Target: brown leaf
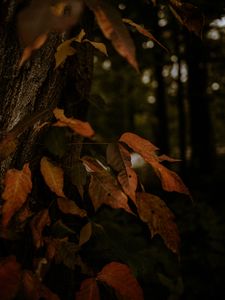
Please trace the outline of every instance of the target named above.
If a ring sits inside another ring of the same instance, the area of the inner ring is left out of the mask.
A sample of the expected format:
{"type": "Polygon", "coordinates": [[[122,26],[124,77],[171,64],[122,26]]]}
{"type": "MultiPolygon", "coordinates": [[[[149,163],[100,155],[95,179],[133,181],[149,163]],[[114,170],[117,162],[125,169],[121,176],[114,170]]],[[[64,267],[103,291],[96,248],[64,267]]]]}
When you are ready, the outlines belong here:
{"type": "Polygon", "coordinates": [[[92,234],[92,224],[93,223],[89,222],[81,229],[80,233],[79,246],[81,246],[87,242],[88,242],[92,234]]]}
{"type": "Polygon", "coordinates": [[[62,197],[64,198],[65,196],[63,191],[64,181],[64,177],[63,170],[59,167],[50,162],[48,158],[47,157],[43,157],[41,160],[40,165],[40,169],[46,183],[52,192],[54,192],[57,196],[62,197]]]}
{"type": "MultiPolygon", "coordinates": [[[[120,141],[125,143],[134,151],[140,154],[144,159],[148,163],[153,167],[158,177],[160,178],[163,189],[169,192],[176,192],[185,194],[191,197],[189,190],[188,190],[181,179],[175,172],[171,171],[161,164],[160,163],[162,157],[155,155],[155,151],[159,149],[147,140],[142,138],[135,134],[131,133],[125,133],[121,136],[120,141]]],[[[168,161],[168,156],[167,159],[168,161]]]]}
{"type": "Polygon", "coordinates": [[[88,156],[85,156],[81,159],[88,173],[89,172],[100,172],[104,170],[105,170],[103,166],[101,165],[100,164],[97,160],[93,158],[88,156]]]}
{"type": "Polygon", "coordinates": [[[115,289],[124,299],[135,300],[140,300],[144,299],[143,292],[139,284],[134,276],[128,266],[117,262],[112,262],[105,266],[97,276],[97,280],[98,280],[105,283],[115,289]]]}
{"type": "Polygon", "coordinates": [[[143,222],[147,223],[151,233],[152,238],[155,234],[159,234],[162,238],[169,249],[176,254],[179,254],[180,240],[178,229],[176,224],[174,221],[174,216],[170,209],[166,206],[165,202],[158,197],[154,195],[145,193],[137,193],[137,197],[138,211],[140,218],[143,222]]]}
{"type": "Polygon", "coordinates": [[[85,279],[81,284],[80,289],[76,294],[76,300],[100,300],[100,296],[99,289],[97,284],[96,279],[92,278],[87,278],[89,279],[85,279]]]}
{"type": "Polygon", "coordinates": [[[7,171],[4,181],[5,188],[2,194],[2,199],[5,201],[3,205],[2,214],[2,223],[4,227],[6,227],[14,214],[22,207],[26,200],[28,195],[32,189],[31,173],[28,162],[26,163],[21,171],[15,169],[11,169],[7,171]]]}
{"type": "Polygon", "coordinates": [[[10,256],[0,261],[0,299],[3,300],[9,300],[14,299],[19,289],[21,277],[21,268],[20,264],[16,261],[16,257],[14,256],[10,256]]]}
{"type": "Polygon", "coordinates": [[[135,55],[135,47],[133,42],[127,29],[124,25],[118,11],[107,2],[102,0],[84,0],[89,7],[94,13],[96,17],[99,26],[106,38],[112,41],[112,43],[117,52],[123,57],[126,58],[129,63],[138,71],[138,66],[135,55]]]}
{"type": "Polygon", "coordinates": [[[55,118],[59,121],[55,123],[54,126],[63,127],[68,127],[74,131],[76,133],[84,137],[90,138],[91,137],[95,134],[94,130],[93,130],[88,122],[84,122],[76,119],[71,118],[67,118],[64,114],[64,110],[62,109],[57,108],[53,111],[55,118]]]}
{"type": "Polygon", "coordinates": [[[179,0],[169,0],[170,8],[175,17],[179,20],[178,21],[190,31],[193,32],[200,37],[202,37],[202,33],[205,21],[205,18],[203,14],[198,7],[190,3],[184,3],[179,0]]]}
{"type": "Polygon", "coordinates": [[[10,156],[11,154],[15,152],[17,145],[17,140],[14,136],[9,134],[10,135],[8,135],[0,141],[0,162],[4,160],[10,156]]]}
{"type": "Polygon", "coordinates": [[[108,145],[107,150],[107,155],[106,153],[108,163],[112,168],[118,172],[118,180],[122,187],[124,192],[132,199],[135,204],[136,202],[136,194],[135,194],[137,187],[138,181],[137,176],[135,172],[132,168],[131,161],[131,156],[129,152],[123,145],[119,144],[113,144],[113,143],[108,145]]]}
{"type": "Polygon", "coordinates": [[[103,43],[91,41],[87,39],[86,39],[82,42],[89,42],[92,46],[98,50],[106,56],[108,56],[107,50],[105,44],[103,43]]]}
{"type": "Polygon", "coordinates": [[[133,27],[141,34],[145,36],[151,40],[152,40],[156,43],[166,51],[168,52],[168,49],[159,42],[148,30],[141,26],[142,25],[137,24],[131,20],[129,19],[124,18],[123,21],[124,23],[128,24],[133,27]]]}
{"type": "Polygon", "coordinates": [[[58,198],[57,201],[58,206],[61,211],[65,214],[71,214],[76,216],[80,216],[82,218],[87,216],[87,214],[85,210],[79,208],[74,201],[70,200],[66,198],[58,198]]]}
{"type": "Polygon", "coordinates": [[[38,249],[43,246],[43,241],[42,232],[44,229],[46,225],[50,225],[51,221],[49,216],[48,209],[44,209],[37,214],[35,216],[32,220],[30,224],[34,243],[35,247],[38,249]]]}
{"type": "Polygon", "coordinates": [[[26,299],[33,300],[45,299],[48,300],[60,300],[58,296],[52,292],[45,286],[41,283],[37,276],[30,271],[24,271],[23,274],[23,288],[26,299]]]}

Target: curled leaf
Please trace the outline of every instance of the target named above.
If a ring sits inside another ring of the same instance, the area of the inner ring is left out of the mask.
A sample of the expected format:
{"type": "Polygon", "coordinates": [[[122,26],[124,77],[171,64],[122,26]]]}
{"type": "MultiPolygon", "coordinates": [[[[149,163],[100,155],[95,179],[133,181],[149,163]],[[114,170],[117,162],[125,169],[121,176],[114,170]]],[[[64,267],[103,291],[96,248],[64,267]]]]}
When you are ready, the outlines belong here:
{"type": "Polygon", "coordinates": [[[136,300],[140,300],[144,299],[143,292],[139,284],[134,276],[128,266],[117,262],[112,262],[105,266],[97,276],[97,280],[98,280],[105,283],[115,289],[115,291],[121,295],[123,299],[136,300]]]}
{"type": "Polygon", "coordinates": [[[26,163],[21,171],[20,170],[12,169],[8,170],[5,176],[4,183],[5,188],[2,194],[2,199],[4,200],[2,212],[2,223],[4,227],[6,227],[14,214],[22,207],[26,200],[28,195],[32,189],[31,173],[28,162],[26,163]]]}
{"type": "Polygon", "coordinates": [[[176,224],[174,221],[174,216],[170,209],[166,206],[165,202],[158,197],[154,195],[145,193],[137,193],[137,203],[138,213],[142,221],[148,224],[152,237],[158,233],[162,238],[169,249],[176,254],[179,254],[180,240],[178,229],[176,224]]]}

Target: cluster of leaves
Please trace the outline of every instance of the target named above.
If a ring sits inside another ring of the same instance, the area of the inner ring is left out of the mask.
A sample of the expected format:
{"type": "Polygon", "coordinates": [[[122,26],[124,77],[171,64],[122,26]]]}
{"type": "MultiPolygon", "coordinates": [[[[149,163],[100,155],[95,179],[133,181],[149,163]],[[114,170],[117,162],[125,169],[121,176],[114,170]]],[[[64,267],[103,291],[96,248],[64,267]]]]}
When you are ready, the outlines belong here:
{"type": "MultiPolygon", "coordinates": [[[[42,297],[49,299],[58,299],[58,296],[52,294],[41,282],[43,264],[49,264],[53,261],[62,262],[72,270],[75,266],[80,266],[86,275],[93,275],[81,283],[80,290],[76,295],[76,299],[100,299],[97,281],[103,282],[115,289],[116,293],[129,299],[143,299],[142,291],[139,285],[128,266],[115,262],[109,263],[95,276],[82,260],[79,254],[84,244],[88,242],[92,235],[93,222],[92,217],[104,204],[114,209],[121,209],[135,216],[148,225],[152,237],[157,234],[161,236],[165,244],[173,253],[178,254],[180,241],[177,226],[174,220],[174,216],[164,201],[157,196],[145,192],[131,163],[131,154],[135,152],[140,154],[148,164],[152,166],[160,180],[165,191],[183,193],[189,196],[189,192],[178,175],[161,164],[162,160],[171,162],[178,161],[164,155],[158,156],[155,152],[159,149],[146,140],[132,133],[124,133],[117,143],[110,143],[106,150],[106,163],[86,154],[77,161],[85,168],[86,172],[76,170],[80,179],[78,189],[84,202],[90,201],[95,212],[80,207],[75,201],[68,198],[64,190],[64,171],[63,166],[45,156],[40,159],[40,171],[46,185],[54,196],[51,205],[56,205],[61,213],[65,215],[71,215],[83,219],[85,224],[78,233],[66,225],[59,219],[54,222],[49,213],[49,207],[43,209],[35,214],[29,209],[29,195],[32,191],[32,183],[34,179],[28,163],[23,166],[22,170],[12,169],[7,171],[4,180],[2,198],[3,202],[1,235],[7,239],[15,228],[23,228],[25,224],[31,228],[34,247],[38,249],[45,249],[45,255],[36,265],[34,272],[23,270],[20,264],[16,262],[15,257],[8,257],[3,260],[0,268],[1,280],[5,287],[2,292],[1,299],[8,299],[22,289],[28,299],[38,299],[42,297]],[[65,233],[62,238],[44,234],[46,226],[57,232],[64,230],[65,233]],[[77,242],[70,241],[70,236],[75,234],[77,242]],[[88,196],[83,194],[84,185],[88,192],[88,196]],[[90,182],[85,185],[87,176],[90,182]],[[122,283],[125,279],[126,284],[122,283]]],[[[88,138],[93,136],[94,132],[89,123],[66,117],[63,110],[56,108],[53,113],[57,121],[50,125],[56,127],[67,127],[76,134],[88,138]]]]}

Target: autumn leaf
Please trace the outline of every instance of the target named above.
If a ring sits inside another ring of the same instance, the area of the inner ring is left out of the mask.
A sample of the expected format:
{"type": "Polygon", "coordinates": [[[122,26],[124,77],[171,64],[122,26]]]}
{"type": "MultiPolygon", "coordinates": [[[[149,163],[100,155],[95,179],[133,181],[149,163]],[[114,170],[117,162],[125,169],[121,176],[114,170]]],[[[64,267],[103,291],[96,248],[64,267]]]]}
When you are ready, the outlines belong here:
{"type": "MultiPolygon", "coordinates": [[[[160,163],[160,162],[166,158],[167,162],[169,160],[167,156],[162,157],[155,154],[155,151],[159,149],[147,140],[142,138],[135,134],[129,132],[124,134],[120,137],[120,141],[127,144],[132,150],[140,154],[144,159],[148,163],[153,167],[155,171],[157,176],[161,179],[162,188],[166,191],[171,192],[176,192],[185,194],[191,197],[190,192],[184,184],[180,177],[174,172],[168,169],[160,163]]],[[[169,159],[172,161],[174,159],[169,159]]]]}
{"type": "Polygon", "coordinates": [[[133,42],[127,29],[124,25],[118,11],[107,2],[102,0],[85,0],[85,2],[94,13],[100,28],[107,39],[111,40],[112,43],[117,52],[123,57],[138,71],[138,66],[135,55],[135,47],[133,42]]]}
{"type": "Polygon", "coordinates": [[[72,42],[77,42],[81,43],[82,40],[85,35],[85,31],[82,29],[80,33],[75,37],[65,41],[59,45],[55,54],[55,58],[56,62],[55,69],[57,68],[64,63],[67,57],[70,56],[74,55],[76,53],[76,49],[75,48],[71,46],[72,42]]]}
{"type": "Polygon", "coordinates": [[[81,161],[82,161],[88,173],[89,172],[100,172],[106,170],[102,164],[100,164],[100,162],[93,158],[88,156],[83,156],[85,157],[82,157],[81,161]]]}
{"type": "Polygon", "coordinates": [[[151,40],[155,42],[156,43],[166,51],[168,52],[168,49],[159,42],[148,30],[141,26],[142,25],[137,24],[131,20],[129,19],[123,18],[123,22],[127,24],[128,24],[133,27],[141,34],[151,40]]]}
{"type": "Polygon", "coordinates": [[[54,126],[63,127],[68,127],[74,131],[76,133],[84,137],[90,138],[91,137],[95,134],[94,130],[93,130],[88,122],[83,122],[83,121],[72,118],[67,118],[64,114],[64,110],[62,109],[57,108],[53,111],[55,118],[59,121],[55,123],[54,126]]]}
{"type": "Polygon", "coordinates": [[[158,233],[162,238],[169,249],[176,254],[179,254],[180,240],[178,229],[176,224],[174,221],[174,216],[170,209],[166,205],[164,201],[157,196],[151,194],[143,193],[137,193],[137,203],[138,213],[140,218],[143,222],[147,223],[151,233],[152,238],[158,233]]]}
{"type": "Polygon", "coordinates": [[[44,209],[35,215],[30,224],[34,243],[35,247],[38,249],[43,246],[43,240],[42,233],[45,227],[45,226],[50,225],[51,221],[49,216],[48,209],[44,209]]]}
{"type": "Polygon", "coordinates": [[[14,299],[19,289],[21,277],[21,268],[20,264],[16,261],[16,257],[14,256],[9,256],[0,261],[0,299],[3,300],[9,300],[14,299]]]}
{"type": "Polygon", "coordinates": [[[91,222],[89,222],[81,229],[80,233],[79,246],[81,246],[87,242],[87,240],[88,242],[92,234],[92,226],[91,222]]]}
{"type": "Polygon", "coordinates": [[[0,162],[4,160],[10,156],[11,154],[15,152],[17,145],[17,140],[14,136],[9,134],[0,141],[0,162]]]}
{"type": "Polygon", "coordinates": [[[22,286],[23,284],[23,291],[26,297],[26,299],[33,300],[45,299],[48,300],[60,300],[58,296],[52,292],[45,286],[41,283],[38,277],[33,273],[31,271],[25,270],[23,273],[22,286]]]}
{"type": "Polygon", "coordinates": [[[66,198],[58,198],[57,201],[58,206],[61,211],[65,214],[69,214],[77,216],[80,216],[82,218],[86,216],[87,216],[87,214],[85,210],[79,208],[74,201],[70,200],[66,198]]]}
{"type": "Polygon", "coordinates": [[[28,162],[26,163],[21,171],[15,169],[11,169],[7,171],[5,176],[4,183],[5,188],[2,194],[2,199],[4,200],[2,212],[2,226],[6,227],[14,214],[22,207],[26,200],[28,195],[32,189],[31,173],[28,162]]]}
{"type": "Polygon", "coordinates": [[[59,167],[50,162],[48,158],[47,157],[43,157],[41,160],[40,165],[40,169],[46,184],[47,184],[51,191],[55,193],[57,196],[62,197],[64,198],[65,196],[63,191],[64,181],[64,177],[63,170],[59,167]]]}
{"type": "Polygon", "coordinates": [[[117,262],[111,262],[102,269],[100,273],[99,272],[97,276],[97,280],[98,280],[105,283],[115,289],[116,292],[120,294],[123,298],[123,299],[136,300],[140,300],[144,299],[143,292],[139,284],[134,276],[128,266],[117,262]]]}
{"type": "Polygon", "coordinates": [[[169,5],[172,12],[179,22],[184,26],[190,31],[195,33],[197,36],[202,37],[202,33],[205,21],[205,17],[204,16],[198,7],[190,3],[184,3],[179,0],[169,0],[169,5]]]}
{"type": "Polygon", "coordinates": [[[87,39],[86,39],[82,42],[89,42],[92,46],[98,50],[106,56],[108,56],[107,50],[105,44],[103,43],[91,41],[87,39]]]}
{"type": "Polygon", "coordinates": [[[87,278],[89,279],[85,279],[81,284],[80,289],[76,294],[76,300],[100,300],[100,295],[98,286],[95,278],[87,278]]]}
{"type": "Polygon", "coordinates": [[[114,144],[112,143],[108,145],[107,150],[107,155],[106,153],[108,163],[114,170],[118,172],[117,178],[122,187],[124,192],[132,199],[135,204],[136,202],[136,194],[135,194],[137,187],[138,181],[137,176],[135,172],[132,168],[131,161],[131,156],[129,152],[123,145],[119,144],[114,144]]]}

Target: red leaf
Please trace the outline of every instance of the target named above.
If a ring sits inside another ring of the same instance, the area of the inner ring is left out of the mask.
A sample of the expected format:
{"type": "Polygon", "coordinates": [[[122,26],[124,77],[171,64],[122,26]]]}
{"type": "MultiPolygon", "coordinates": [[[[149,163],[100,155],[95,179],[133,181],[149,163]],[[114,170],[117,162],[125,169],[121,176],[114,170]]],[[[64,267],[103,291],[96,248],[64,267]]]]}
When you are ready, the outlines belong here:
{"type": "Polygon", "coordinates": [[[140,300],[144,299],[143,292],[139,284],[134,276],[128,266],[117,262],[112,262],[105,266],[97,276],[97,280],[101,281],[105,283],[115,289],[124,299],[135,300],[140,300]]]}
{"type": "Polygon", "coordinates": [[[16,260],[15,256],[9,256],[1,261],[0,264],[0,299],[3,300],[9,300],[14,299],[18,291],[20,285],[21,273],[21,267],[19,263],[16,260]]]}
{"type": "Polygon", "coordinates": [[[138,66],[135,55],[135,47],[133,42],[127,29],[124,25],[118,11],[107,2],[103,0],[84,0],[89,7],[95,14],[98,24],[106,38],[112,41],[112,43],[117,52],[123,57],[126,58],[129,63],[138,71],[138,66]]]}
{"type": "Polygon", "coordinates": [[[22,207],[26,200],[28,195],[32,189],[31,172],[28,163],[24,165],[22,170],[11,169],[7,171],[4,182],[5,188],[2,195],[2,199],[5,201],[3,205],[2,215],[2,223],[5,228],[12,217],[15,213],[17,211],[22,207]]]}
{"type": "Polygon", "coordinates": [[[135,172],[132,168],[131,161],[131,156],[128,150],[120,144],[110,144],[107,148],[107,161],[110,166],[115,170],[118,172],[118,177],[117,175],[118,180],[122,187],[124,192],[132,199],[135,204],[136,202],[136,194],[135,194],[138,182],[137,176],[135,172]]]}
{"type": "MultiPolygon", "coordinates": [[[[125,133],[121,136],[120,141],[125,143],[134,151],[140,154],[144,159],[148,163],[153,167],[158,177],[160,178],[163,189],[169,192],[176,192],[183,193],[191,197],[189,190],[188,190],[181,179],[175,172],[171,171],[161,164],[162,158],[161,156],[158,157],[154,152],[159,149],[147,140],[142,138],[135,134],[131,133],[125,133]]],[[[166,155],[163,159],[170,160],[166,155]]],[[[174,159],[170,159],[171,162],[174,159]]]]}
{"type": "Polygon", "coordinates": [[[174,216],[170,209],[166,206],[165,202],[158,197],[157,196],[145,193],[137,193],[137,203],[138,213],[142,221],[148,224],[148,226],[151,232],[152,237],[158,233],[163,239],[167,247],[173,252],[177,254],[179,253],[180,239],[178,229],[176,224],[174,221],[174,216]]]}
{"type": "Polygon", "coordinates": [[[100,296],[99,289],[97,284],[96,279],[92,278],[87,278],[89,279],[85,279],[81,284],[80,289],[76,294],[76,300],[100,300],[100,296]]]}

